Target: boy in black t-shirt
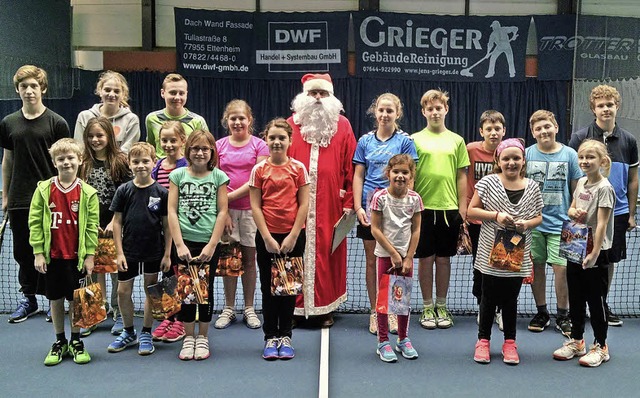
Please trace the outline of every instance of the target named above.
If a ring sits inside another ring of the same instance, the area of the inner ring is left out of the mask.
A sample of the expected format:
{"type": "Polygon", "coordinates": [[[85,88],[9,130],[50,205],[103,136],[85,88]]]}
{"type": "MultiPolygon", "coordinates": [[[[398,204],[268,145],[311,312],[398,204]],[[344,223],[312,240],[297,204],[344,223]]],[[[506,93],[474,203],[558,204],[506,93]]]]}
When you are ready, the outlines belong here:
{"type": "Polygon", "coordinates": [[[35,294],[44,294],[44,286],[38,286],[38,273],[34,266],[34,256],[29,241],[28,219],[30,203],[38,182],[56,175],[56,170],[50,160],[48,151],[52,144],[62,138],[71,137],[67,122],[60,116],[43,105],[42,98],[48,87],[47,75],[44,70],[32,65],[24,65],[18,69],[13,78],[15,88],[22,101],[22,108],[4,118],[0,123],[0,147],[5,148],[2,163],[2,208],[4,216],[9,217],[13,238],[13,256],[19,267],[19,281],[23,295],[16,310],[9,316],[9,323],[16,323],[24,321],[30,316],[38,312],[38,305],[35,294]]]}
{"type": "Polygon", "coordinates": [[[116,248],[118,269],[118,304],[123,317],[124,330],[108,348],[108,352],[119,352],[139,342],[138,354],[143,355],[151,355],[154,351],[151,332],[153,321],[147,290],[147,286],[157,283],[159,271],[167,272],[170,267],[171,238],[167,218],[167,210],[168,190],[152,179],[151,174],[156,159],[154,147],[147,143],[139,142],[132,146],[128,155],[130,168],[134,176],[133,180],[122,185],[117,189],[110,208],[114,213],[113,233],[116,248]],[[133,324],[133,307],[132,294],[134,278],[140,274],[144,273],[145,300],[143,326],[139,339],[133,324]]]}

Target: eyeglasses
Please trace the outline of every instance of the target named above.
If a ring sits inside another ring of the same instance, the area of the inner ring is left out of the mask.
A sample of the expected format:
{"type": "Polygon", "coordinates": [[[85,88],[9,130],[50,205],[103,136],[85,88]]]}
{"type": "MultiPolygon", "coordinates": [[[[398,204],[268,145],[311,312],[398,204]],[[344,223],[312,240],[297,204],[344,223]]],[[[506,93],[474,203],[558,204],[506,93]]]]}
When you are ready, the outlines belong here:
{"type": "Polygon", "coordinates": [[[201,151],[204,153],[211,151],[212,151],[212,148],[210,147],[202,147],[194,146],[196,147],[191,147],[189,148],[190,152],[196,154],[201,151]]]}

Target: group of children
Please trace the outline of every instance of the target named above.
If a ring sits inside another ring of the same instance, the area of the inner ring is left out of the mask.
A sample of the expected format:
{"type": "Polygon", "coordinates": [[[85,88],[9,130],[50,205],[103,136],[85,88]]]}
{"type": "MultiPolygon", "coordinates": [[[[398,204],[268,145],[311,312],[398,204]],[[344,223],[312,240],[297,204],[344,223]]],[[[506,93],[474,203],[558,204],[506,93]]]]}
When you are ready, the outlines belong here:
{"type": "MultiPolygon", "coordinates": [[[[94,330],[72,327],[70,342],[64,333],[64,298],[73,306],[73,294],[84,274],[91,274],[98,237],[114,237],[119,273],[113,275],[111,304],[116,322],[111,331],[117,337],[107,350],[116,353],[137,344],[140,356],[154,353],[154,341],[183,341],[178,358],[202,360],[210,357],[208,330],[213,314],[213,280],[223,234],[240,243],[243,265],[244,321],[250,329],[262,326],[253,307],[257,263],[261,281],[265,359],[290,359],[296,355],[291,340],[295,296],[271,296],[271,262],[275,256],[302,256],[306,241],[304,228],[309,204],[309,177],[303,164],[287,156],[293,130],[284,118],[268,122],[261,140],[253,136],[253,112],[246,102],[234,99],[225,109],[221,124],[230,135],[216,142],[202,118],[186,109],[187,83],[180,75],[170,74],[164,80],[161,93],[167,108],[147,115],[147,142],[139,142],[139,119],[127,108],[128,88],[123,76],[110,70],[102,75],[95,90],[102,102],[79,115],[73,140],[60,128],[33,142],[15,126],[46,116],[55,121],[57,116],[43,106],[41,96],[46,90],[46,73],[37,67],[23,66],[13,80],[23,101],[23,108],[0,123],[0,143],[5,150],[3,165],[3,210],[9,209],[15,239],[20,239],[21,218],[28,218],[26,235],[35,255],[34,269],[45,276],[56,340],[45,359],[45,365],[56,365],[69,352],[77,364],[91,361],[81,339],[94,330]],[[207,304],[183,304],[180,312],[154,329],[149,300],[145,298],[143,326],[139,334],[134,328],[132,294],[134,278],[143,273],[144,289],[175,272],[173,265],[196,261],[210,263],[207,304]],[[22,145],[47,150],[57,173],[38,170],[32,196],[17,204],[15,163],[22,145]]],[[[366,258],[366,286],[372,310],[368,329],[379,337],[376,352],[385,363],[398,361],[387,334],[398,333],[395,349],[410,360],[419,357],[408,336],[409,315],[388,313],[377,306],[382,290],[377,287],[384,274],[413,276],[413,258],[418,257],[418,275],[424,304],[419,324],[426,329],[450,328],[454,321],[446,305],[451,266],[462,224],[468,222],[474,257],[473,292],[479,303],[478,332],[474,361],[489,363],[491,326],[495,319],[504,333],[503,360],[510,365],[519,363],[516,341],[517,300],[524,278],[533,276],[533,290],[538,310],[528,329],[541,332],[550,322],[544,299],[544,263],[553,264],[558,298],[557,328],[570,339],[552,355],[556,359],[580,358],[581,365],[596,366],[610,359],[606,339],[609,311],[605,301],[613,264],[624,258],[624,232],[634,225],[638,156],[634,138],[614,124],[620,95],[610,86],[596,86],[590,102],[596,117],[594,125],[572,136],[570,148],[556,141],[558,125],[552,112],[539,110],[530,116],[530,128],[537,143],[526,149],[522,140],[506,138],[505,118],[497,111],[483,112],[480,122],[481,141],[465,146],[464,139],[444,126],[449,107],[447,93],[431,89],[420,99],[427,127],[410,136],[398,128],[403,108],[397,95],[382,93],[370,107],[377,128],[360,138],[354,157],[354,209],[359,221],[357,236],[363,240],[366,258]],[[581,264],[568,262],[557,254],[563,222],[571,218],[592,227],[594,247],[581,264]],[[498,265],[491,259],[496,237],[509,230],[523,240],[524,260],[516,267],[498,265]],[[585,301],[589,306],[596,341],[587,354],[584,338],[585,301]],[[607,181],[611,169],[614,187],[607,181]]],[[[226,329],[235,319],[236,277],[224,277],[225,306],[214,326],[226,329]]],[[[20,322],[33,313],[37,282],[26,294],[9,322],[20,322]]],[[[104,273],[97,280],[106,292],[104,273]]]]}

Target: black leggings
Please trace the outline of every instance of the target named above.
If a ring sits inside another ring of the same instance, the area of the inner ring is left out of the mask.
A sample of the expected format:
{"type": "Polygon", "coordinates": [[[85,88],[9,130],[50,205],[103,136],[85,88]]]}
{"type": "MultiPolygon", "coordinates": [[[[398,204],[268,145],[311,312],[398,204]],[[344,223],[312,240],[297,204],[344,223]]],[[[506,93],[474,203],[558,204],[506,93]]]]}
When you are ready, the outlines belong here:
{"type": "Polygon", "coordinates": [[[478,339],[485,339],[490,340],[491,334],[491,330],[496,311],[496,307],[500,306],[502,310],[504,340],[511,339],[516,340],[517,301],[522,284],[523,277],[499,277],[482,274],[482,296],[480,306],[480,318],[478,335],[478,339]]]}
{"type": "MultiPolygon", "coordinates": [[[[263,314],[263,331],[265,336],[265,340],[273,338],[286,337],[292,337],[292,320],[297,296],[271,296],[271,261],[274,255],[266,250],[265,243],[259,231],[256,235],[256,248],[257,262],[260,274],[260,279],[262,296],[263,314]]],[[[299,257],[303,256],[306,239],[304,228],[299,235],[294,248],[292,252],[287,254],[291,257],[299,257]]],[[[272,237],[280,244],[289,234],[279,234],[271,233],[272,237]]]]}
{"type": "Polygon", "coordinates": [[[29,209],[17,209],[8,211],[13,238],[13,253],[15,261],[18,263],[19,267],[18,277],[22,292],[25,295],[45,294],[45,289],[44,278],[40,278],[39,273],[35,270],[33,250],[29,243],[29,235],[30,233],[28,225],[29,209]]]}
{"type": "Polygon", "coordinates": [[[593,329],[596,342],[603,346],[606,344],[608,325],[606,317],[604,300],[607,291],[608,275],[608,268],[604,267],[599,267],[583,269],[581,265],[568,261],[567,264],[567,280],[569,297],[570,317],[572,325],[571,337],[577,340],[583,339],[584,333],[586,313],[586,305],[588,302],[590,313],[590,321],[593,329]]]}
{"type": "MultiPolygon", "coordinates": [[[[186,304],[182,303],[181,309],[178,315],[178,319],[183,322],[194,322],[196,318],[196,309],[198,310],[198,321],[208,323],[211,321],[213,312],[213,286],[215,271],[217,266],[219,255],[218,244],[210,262],[210,267],[208,283],[208,304],[186,304]]],[[[183,241],[191,253],[192,257],[198,256],[204,247],[209,242],[199,242],[183,241]]],[[[187,264],[183,260],[178,260],[178,264],[187,264]]]]}

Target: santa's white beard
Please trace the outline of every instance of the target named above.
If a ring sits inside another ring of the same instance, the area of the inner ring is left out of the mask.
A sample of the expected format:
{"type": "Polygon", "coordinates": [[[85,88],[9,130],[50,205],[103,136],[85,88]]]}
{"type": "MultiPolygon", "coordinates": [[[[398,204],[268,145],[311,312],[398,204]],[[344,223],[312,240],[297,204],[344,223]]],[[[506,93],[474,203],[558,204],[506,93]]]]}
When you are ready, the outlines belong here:
{"type": "Polygon", "coordinates": [[[319,102],[314,98],[304,92],[297,95],[292,102],[292,109],[295,113],[292,118],[296,124],[301,126],[300,132],[304,141],[310,144],[317,144],[322,147],[327,147],[337,130],[340,113],[343,109],[342,103],[333,95],[323,98],[319,102]]]}

